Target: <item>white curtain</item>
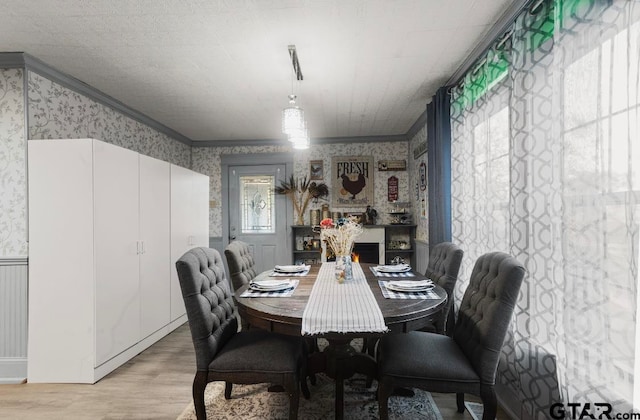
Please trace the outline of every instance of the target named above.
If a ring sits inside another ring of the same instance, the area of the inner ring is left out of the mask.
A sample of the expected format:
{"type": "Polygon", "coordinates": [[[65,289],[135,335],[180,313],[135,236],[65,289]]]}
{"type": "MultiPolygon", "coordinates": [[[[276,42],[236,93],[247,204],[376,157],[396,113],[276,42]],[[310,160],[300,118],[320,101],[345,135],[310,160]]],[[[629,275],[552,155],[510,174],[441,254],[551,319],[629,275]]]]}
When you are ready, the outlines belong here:
{"type": "Polygon", "coordinates": [[[509,252],[526,265],[527,276],[499,370],[501,383],[520,400],[523,418],[547,418],[552,402],[609,402],[617,413],[640,408],[640,378],[634,398],[634,377],[637,369],[640,376],[640,336],[636,333],[640,208],[640,53],[640,0],[558,0],[548,1],[517,18],[508,42],[500,44],[507,53],[494,49],[479,68],[484,76],[468,74],[464,85],[452,91],[452,199],[453,239],[466,251],[456,296],[460,299],[475,259],[486,251],[499,250],[509,252]],[[497,56],[508,61],[508,71],[497,76],[490,67],[497,56]]]}

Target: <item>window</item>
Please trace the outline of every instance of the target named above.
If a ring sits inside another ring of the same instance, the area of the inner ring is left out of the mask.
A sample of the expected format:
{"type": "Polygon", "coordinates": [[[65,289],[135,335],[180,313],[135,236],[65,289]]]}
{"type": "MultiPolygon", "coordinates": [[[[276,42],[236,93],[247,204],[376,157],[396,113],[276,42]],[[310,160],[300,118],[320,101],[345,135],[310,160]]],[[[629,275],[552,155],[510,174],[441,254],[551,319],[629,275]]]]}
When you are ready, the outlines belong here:
{"type": "Polygon", "coordinates": [[[273,192],[275,185],[275,177],[267,175],[240,176],[240,199],[241,219],[242,233],[275,233],[275,208],[273,200],[273,192]]]}

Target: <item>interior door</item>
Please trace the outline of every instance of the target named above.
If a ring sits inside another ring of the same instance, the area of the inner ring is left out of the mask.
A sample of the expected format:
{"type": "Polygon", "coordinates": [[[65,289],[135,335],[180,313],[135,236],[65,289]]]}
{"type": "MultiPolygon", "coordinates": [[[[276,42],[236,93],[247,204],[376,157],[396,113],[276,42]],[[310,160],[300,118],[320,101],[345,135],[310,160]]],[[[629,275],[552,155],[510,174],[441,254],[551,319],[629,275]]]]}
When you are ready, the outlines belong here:
{"type": "Polygon", "coordinates": [[[253,254],[257,271],[261,272],[270,268],[277,264],[286,264],[291,259],[286,244],[287,227],[286,220],[286,197],[282,195],[276,195],[273,191],[279,180],[283,179],[285,174],[285,164],[280,164],[269,165],[229,166],[229,241],[240,240],[249,244],[253,254]]]}

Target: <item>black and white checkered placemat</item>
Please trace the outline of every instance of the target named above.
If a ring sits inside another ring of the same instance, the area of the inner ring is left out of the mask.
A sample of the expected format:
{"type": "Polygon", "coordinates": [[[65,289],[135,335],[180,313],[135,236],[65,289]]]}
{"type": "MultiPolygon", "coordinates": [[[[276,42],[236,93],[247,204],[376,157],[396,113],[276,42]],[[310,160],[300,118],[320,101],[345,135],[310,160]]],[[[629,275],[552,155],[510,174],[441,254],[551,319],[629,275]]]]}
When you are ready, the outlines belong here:
{"type": "Polygon", "coordinates": [[[440,299],[440,296],[432,289],[427,290],[418,292],[398,292],[387,289],[386,286],[387,281],[378,280],[378,282],[382,293],[385,298],[390,299],[440,299]]]}
{"type": "Polygon", "coordinates": [[[300,280],[291,279],[292,287],[288,289],[277,291],[260,291],[249,288],[242,293],[239,297],[291,297],[300,280]]]}
{"type": "Polygon", "coordinates": [[[280,272],[272,269],[269,275],[270,277],[287,276],[304,276],[308,275],[311,267],[310,265],[307,265],[305,269],[302,271],[296,272],[294,273],[280,272]]]}
{"type": "Polygon", "coordinates": [[[414,273],[410,271],[393,273],[385,272],[378,271],[375,267],[371,266],[372,267],[369,267],[373,274],[378,277],[390,277],[394,278],[411,277],[415,277],[414,273]]]}

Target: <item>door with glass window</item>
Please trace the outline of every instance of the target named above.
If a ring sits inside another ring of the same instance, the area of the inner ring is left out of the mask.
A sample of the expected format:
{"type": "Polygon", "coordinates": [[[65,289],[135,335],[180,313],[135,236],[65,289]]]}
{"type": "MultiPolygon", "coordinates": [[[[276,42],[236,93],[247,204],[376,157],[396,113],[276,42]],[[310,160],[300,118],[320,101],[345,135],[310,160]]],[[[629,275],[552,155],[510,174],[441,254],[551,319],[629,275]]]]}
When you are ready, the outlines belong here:
{"type": "Polygon", "coordinates": [[[275,164],[273,165],[229,166],[229,241],[240,240],[248,244],[254,257],[257,273],[266,270],[277,264],[287,264],[290,258],[286,245],[286,197],[273,192],[277,182],[285,176],[285,164],[275,164]]]}

